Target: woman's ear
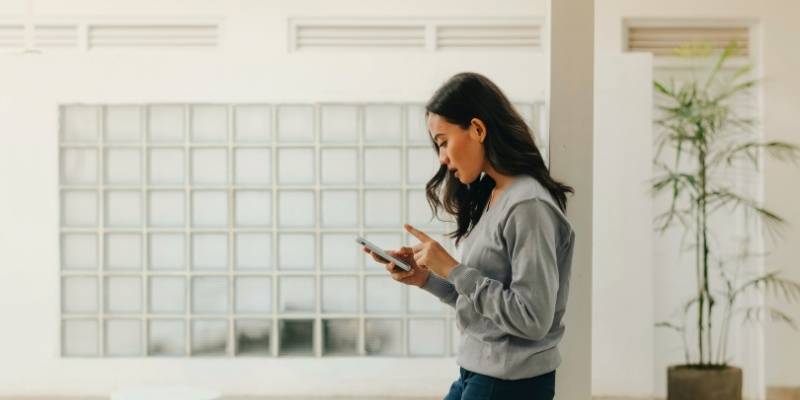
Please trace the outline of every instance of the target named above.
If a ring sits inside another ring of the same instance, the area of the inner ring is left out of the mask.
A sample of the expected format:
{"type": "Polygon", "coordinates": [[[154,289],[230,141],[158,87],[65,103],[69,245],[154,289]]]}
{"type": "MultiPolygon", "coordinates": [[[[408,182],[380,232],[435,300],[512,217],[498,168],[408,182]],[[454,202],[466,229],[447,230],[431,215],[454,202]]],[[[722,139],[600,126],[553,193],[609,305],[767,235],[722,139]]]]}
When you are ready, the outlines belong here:
{"type": "Polygon", "coordinates": [[[478,137],[479,142],[481,143],[485,140],[487,133],[485,125],[480,119],[476,118],[472,118],[470,122],[478,137]]]}

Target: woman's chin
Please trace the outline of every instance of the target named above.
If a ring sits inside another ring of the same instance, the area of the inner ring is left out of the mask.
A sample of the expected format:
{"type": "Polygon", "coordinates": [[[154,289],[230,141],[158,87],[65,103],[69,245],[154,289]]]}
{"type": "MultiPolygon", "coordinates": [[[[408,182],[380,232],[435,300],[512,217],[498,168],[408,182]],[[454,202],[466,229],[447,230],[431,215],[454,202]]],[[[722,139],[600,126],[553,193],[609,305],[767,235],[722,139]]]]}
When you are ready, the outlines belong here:
{"type": "Polygon", "coordinates": [[[469,180],[459,175],[456,175],[455,178],[461,183],[465,185],[468,185],[474,182],[475,180],[476,179],[469,180]]]}

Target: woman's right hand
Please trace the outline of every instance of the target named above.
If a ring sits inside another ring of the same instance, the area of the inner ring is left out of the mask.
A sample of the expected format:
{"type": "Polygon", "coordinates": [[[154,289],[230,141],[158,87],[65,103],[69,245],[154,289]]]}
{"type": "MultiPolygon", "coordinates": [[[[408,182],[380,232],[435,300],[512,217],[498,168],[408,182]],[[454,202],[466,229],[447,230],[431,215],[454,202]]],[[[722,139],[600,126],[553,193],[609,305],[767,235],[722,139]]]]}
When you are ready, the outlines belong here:
{"type": "Polygon", "coordinates": [[[362,247],[364,252],[371,255],[375,261],[384,264],[386,269],[394,280],[406,284],[421,287],[426,283],[431,272],[426,268],[418,266],[415,261],[413,251],[410,247],[403,247],[398,251],[388,250],[387,253],[391,256],[396,258],[404,262],[411,267],[411,271],[406,271],[396,266],[395,263],[384,259],[366,247],[362,247]]]}

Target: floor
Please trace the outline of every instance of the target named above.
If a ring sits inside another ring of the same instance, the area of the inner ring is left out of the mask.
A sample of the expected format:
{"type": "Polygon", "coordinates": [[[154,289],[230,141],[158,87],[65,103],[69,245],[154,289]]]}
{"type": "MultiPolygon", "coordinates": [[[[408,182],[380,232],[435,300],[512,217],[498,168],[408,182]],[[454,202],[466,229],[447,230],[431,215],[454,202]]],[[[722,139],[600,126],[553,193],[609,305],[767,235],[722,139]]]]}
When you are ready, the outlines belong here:
{"type": "MultiPolygon", "coordinates": [[[[224,397],[222,400],[441,400],[441,397],[338,397],[299,397],[245,396],[224,397]]],[[[37,396],[31,397],[19,396],[21,397],[0,397],[0,400],[110,400],[106,397],[41,397],[37,396]]],[[[621,397],[593,397],[593,400],[664,400],[662,399],[643,398],[621,397]]],[[[795,400],[793,397],[788,399],[795,400]]]]}
{"type": "MultiPolygon", "coordinates": [[[[441,400],[437,397],[433,398],[425,397],[359,397],[355,398],[351,397],[275,397],[253,396],[233,396],[224,398],[223,400],[441,400]]],[[[800,400],[800,388],[770,388],[767,398],[770,400],[800,400]]],[[[100,397],[0,397],[0,400],[108,400],[108,398],[100,397]]],[[[664,400],[662,399],[635,398],[625,397],[594,397],[593,400],[664,400]]]]}

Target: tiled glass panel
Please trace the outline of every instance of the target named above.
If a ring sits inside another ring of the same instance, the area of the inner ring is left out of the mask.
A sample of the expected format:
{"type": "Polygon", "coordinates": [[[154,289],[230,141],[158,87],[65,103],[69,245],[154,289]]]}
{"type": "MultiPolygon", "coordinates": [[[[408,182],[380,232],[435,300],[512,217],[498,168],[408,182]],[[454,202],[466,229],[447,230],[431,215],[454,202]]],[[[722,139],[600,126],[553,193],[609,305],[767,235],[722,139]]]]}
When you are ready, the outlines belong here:
{"type": "Polygon", "coordinates": [[[271,149],[267,148],[240,148],[235,150],[235,181],[237,185],[267,185],[271,183],[272,177],[271,149]]]}
{"type": "Polygon", "coordinates": [[[184,152],[183,148],[153,148],[149,150],[148,181],[150,185],[183,185],[185,181],[184,152]]]}
{"type": "Polygon", "coordinates": [[[191,341],[191,349],[192,355],[199,356],[222,356],[226,354],[228,345],[228,320],[204,319],[192,320],[191,341]]]}
{"type": "Polygon", "coordinates": [[[365,322],[365,350],[368,355],[383,356],[394,356],[401,355],[403,351],[403,330],[402,321],[398,319],[367,319],[365,322]]]}
{"type": "Polygon", "coordinates": [[[302,105],[285,105],[279,106],[277,111],[278,119],[277,123],[278,129],[278,140],[281,142],[310,142],[314,140],[314,110],[312,106],[302,105]]]}
{"type": "Polygon", "coordinates": [[[300,313],[315,312],[315,283],[313,277],[289,277],[285,276],[280,278],[279,285],[279,312],[300,313]]]}
{"type": "Polygon", "coordinates": [[[185,195],[183,191],[172,190],[174,191],[159,190],[159,191],[149,191],[148,218],[148,225],[152,227],[181,227],[185,226],[185,195]]]}
{"type": "Polygon", "coordinates": [[[207,314],[228,313],[228,280],[226,277],[206,276],[201,277],[194,277],[192,280],[192,311],[195,313],[207,314]]]}
{"type": "Polygon", "coordinates": [[[341,191],[327,190],[322,192],[321,197],[321,202],[322,226],[328,228],[352,228],[357,227],[358,219],[358,192],[354,191],[341,191]]]}
{"type": "Polygon", "coordinates": [[[180,105],[154,105],[149,108],[148,113],[148,141],[155,143],[176,143],[184,141],[184,106],[180,105]]]}
{"type": "Polygon", "coordinates": [[[66,190],[62,192],[62,205],[61,214],[62,224],[67,227],[94,227],[98,225],[98,200],[96,191],[80,190],[66,190]]]}
{"type": "Polygon", "coordinates": [[[272,321],[264,319],[237,319],[235,323],[236,349],[236,354],[242,356],[271,356],[272,321]]]}
{"type": "Polygon", "coordinates": [[[227,111],[227,107],[222,105],[194,105],[191,111],[191,139],[196,142],[226,142],[228,137],[227,132],[228,126],[227,111]]]}
{"type": "Polygon", "coordinates": [[[424,106],[420,105],[409,105],[407,108],[407,137],[409,143],[428,144],[431,142],[430,137],[426,123],[426,119],[424,106]]]}
{"type": "Polygon", "coordinates": [[[150,240],[149,245],[149,265],[150,269],[159,270],[182,270],[186,268],[185,255],[185,251],[186,245],[184,235],[175,233],[151,233],[149,236],[150,240]]]}
{"type": "Polygon", "coordinates": [[[66,106],[62,108],[61,127],[62,137],[65,142],[96,142],[99,137],[99,117],[100,113],[99,107],[91,106],[66,106]]]}
{"type": "Polygon", "coordinates": [[[283,148],[278,150],[278,184],[291,185],[314,184],[315,180],[315,171],[314,148],[283,148]]]}
{"type": "Polygon", "coordinates": [[[93,313],[98,311],[98,295],[97,278],[93,277],[66,277],[62,279],[62,310],[66,313],[93,313]]]}
{"type": "Polygon", "coordinates": [[[441,356],[445,354],[445,327],[444,320],[439,319],[435,320],[431,319],[410,319],[408,322],[409,354],[419,356],[441,356]]]}
{"type": "Polygon", "coordinates": [[[313,332],[314,324],[314,320],[280,320],[278,325],[279,351],[279,355],[296,356],[308,356],[313,355],[313,340],[314,336],[313,332]]]}
{"type": "Polygon", "coordinates": [[[243,270],[263,270],[272,268],[272,235],[265,233],[238,233],[235,237],[235,242],[236,250],[235,261],[236,269],[243,270]]]}
{"type": "Polygon", "coordinates": [[[223,148],[196,148],[191,151],[192,156],[191,159],[192,164],[191,179],[192,183],[196,185],[222,185],[227,183],[228,179],[228,170],[227,149],[223,148]]]}
{"type": "Polygon", "coordinates": [[[417,288],[411,288],[408,290],[409,300],[409,312],[414,313],[435,313],[444,311],[444,304],[439,299],[428,292],[423,290],[414,290],[417,288]]]}
{"type": "Polygon", "coordinates": [[[408,184],[423,184],[429,181],[436,173],[441,165],[435,152],[429,148],[408,148],[407,173],[408,184]]]}
{"type": "Polygon", "coordinates": [[[272,313],[272,279],[269,277],[236,277],[235,296],[236,303],[235,308],[237,313],[272,313]]]}
{"type": "Polygon", "coordinates": [[[178,356],[185,355],[186,351],[185,344],[185,324],[183,320],[157,319],[152,319],[149,321],[148,336],[148,354],[156,356],[178,356]]]}
{"type": "Polygon", "coordinates": [[[315,226],[315,221],[316,217],[314,192],[310,191],[280,191],[278,197],[279,226],[283,228],[310,228],[315,226]]]}
{"type": "Polygon", "coordinates": [[[401,199],[401,195],[400,191],[394,190],[366,190],[364,193],[364,226],[372,228],[402,228],[401,199]]]}
{"type": "Polygon", "coordinates": [[[527,125],[532,129],[536,126],[534,121],[535,115],[534,105],[530,104],[516,103],[513,105],[515,109],[520,115],[527,125]]]}
{"type": "Polygon", "coordinates": [[[192,226],[200,228],[226,228],[228,224],[228,194],[224,191],[207,191],[201,190],[192,192],[192,226]]]}
{"type": "Polygon", "coordinates": [[[105,142],[112,143],[133,143],[140,142],[142,137],[141,132],[141,115],[140,108],[136,106],[108,106],[105,110],[105,142]]]}
{"type": "Polygon", "coordinates": [[[364,183],[367,185],[396,185],[401,183],[401,150],[392,148],[369,148],[364,150],[364,183]]]}
{"type": "Polygon", "coordinates": [[[359,290],[358,283],[358,278],[354,276],[326,276],[322,278],[322,311],[328,313],[354,313],[358,311],[358,294],[359,290]]]}
{"type": "Polygon", "coordinates": [[[61,151],[61,180],[63,184],[87,185],[96,184],[97,180],[98,158],[96,148],[66,148],[61,151]]]}
{"type": "MultiPolygon", "coordinates": [[[[425,192],[422,190],[408,190],[407,195],[408,219],[410,224],[417,228],[435,228],[440,229],[443,227],[443,223],[433,216],[433,213],[427,200],[425,192]]],[[[439,211],[440,215],[443,214],[441,208],[439,211]]]]}
{"type": "Polygon", "coordinates": [[[140,191],[107,191],[105,199],[105,226],[112,228],[129,228],[140,227],[142,224],[142,196],[140,191]]]}
{"type": "Polygon", "coordinates": [[[210,233],[206,234],[196,234],[192,235],[192,269],[197,270],[226,270],[228,263],[228,239],[227,234],[221,233],[210,233]]]}
{"type": "Polygon", "coordinates": [[[352,142],[357,142],[358,126],[358,108],[354,106],[342,105],[326,105],[321,107],[321,141],[333,143],[352,142]]]}
{"type": "Polygon", "coordinates": [[[142,251],[142,240],[140,234],[126,233],[115,233],[113,234],[106,234],[105,239],[105,269],[110,270],[137,270],[141,269],[142,263],[141,259],[142,251]]]}
{"type": "MultiPolygon", "coordinates": [[[[357,232],[388,250],[417,242],[402,231],[403,222],[415,224],[451,250],[441,233],[442,223],[430,220],[430,211],[422,187],[439,167],[437,156],[431,149],[422,105],[379,104],[221,105],[62,106],[61,141],[60,178],[61,185],[128,185],[101,191],[61,187],[61,222],[62,314],[62,353],[66,356],[105,356],[257,355],[348,356],[364,351],[371,356],[443,356],[454,352],[457,334],[443,304],[426,292],[394,282],[354,241],[357,232]],[[104,142],[102,158],[96,148],[101,135],[104,142]],[[308,186],[322,184],[322,190],[286,186],[308,186]],[[99,320],[94,317],[100,311],[112,318],[99,320]],[[110,231],[93,233],[100,223],[110,231]],[[93,275],[72,277],[76,271],[93,275]],[[190,277],[175,271],[191,271],[190,277]],[[275,134],[279,148],[272,147],[275,134]],[[363,259],[366,270],[358,272],[363,259]]],[[[527,119],[536,112],[523,104],[521,112],[527,119]]]]}
{"type": "Polygon", "coordinates": [[[357,183],[358,151],[354,148],[333,148],[329,149],[320,149],[321,167],[321,183],[325,185],[353,185],[357,183]]]}
{"type": "Polygon", "coordinates": [[[99,354],[98,337],[98,325],[96,320],[74,319],[62,321],[62,354],[65,356],[81,357],[86,356],[95,356],[99,354]]]}
{"type": "Polygon", "coordinates": [[[401,139],[401,131],[402,127],[401,120],[401,107],[397,105],[367,105],[365,108],[365,142],[395,142],[399,143],[401,139]]]}
{"type": "Polygon", "coordinates": [[[365,311],[368,313],[398,313],[403,311],[403,285],[393,280],[388,276],[369,276],[365,277],[365,311]]]}
{"type": "Polygon", "coordinates": [[[73,234],[63,234],[61,244],[62,268],[65,270],[92,270],[98,268],[98,239],[96,234],[90,234],[75,233],[73,234]]]}
{"type": "Polygon", "coordinates": [[[272,112],[271,107],[264,105],[242,105],[235,108],[235,140],[238,142],[267,142],[271,140],[272,120],[272,112]]]}
{"type": "Polygon", "coordinates": [[[357,354],[359,324],[357,319],[328,319],[322,321],[322,333],[324,342],[322,351],[324,355],[333,356],[345,356],[357,354]]]}
{"type": "Polygon", "coordinates": [[[315,236],[312,234],[281,234],[278,239],[279,251],[279,264],[278,262],[279,269],[286,270],[313,270],[315,265],[315,236]]]}
{"type": "Polygon", "coordinates": [[[109,313],[137,313],[142,311],[142,294],[141,279],[138,277],[120,277],[107,277],[105,283],[105,311],[109,313]]]}
{"type": "Polygon", "coordinates": [[[141,321],[130,319],[114,319],[105,322],[105,351],[107,356],[137,356],[142,355],[141,321]]]}
{"type": "Polygon", "coordinates": [[[149,299],[149,311],[152,313],[181,313],[185,312],[186,306],[186,281],[184,277],[164,276],[150,276],[149,299]]]}
{"type": "Polygon", "coordinates": [[[235,192],[235,215],[236,225],[242,227],[266,227],[271,225],[272,221],[271,217],[272,211],[272,192],[264,190],[240,190],[235,192]]]}
{"type": "Polygon", "coordinates": [[[352,234],[322,234],[322,253],[321,260],[322,268],[328,270],[356,270],[358,267],[358,255],[362,253],[352,234]]]}

